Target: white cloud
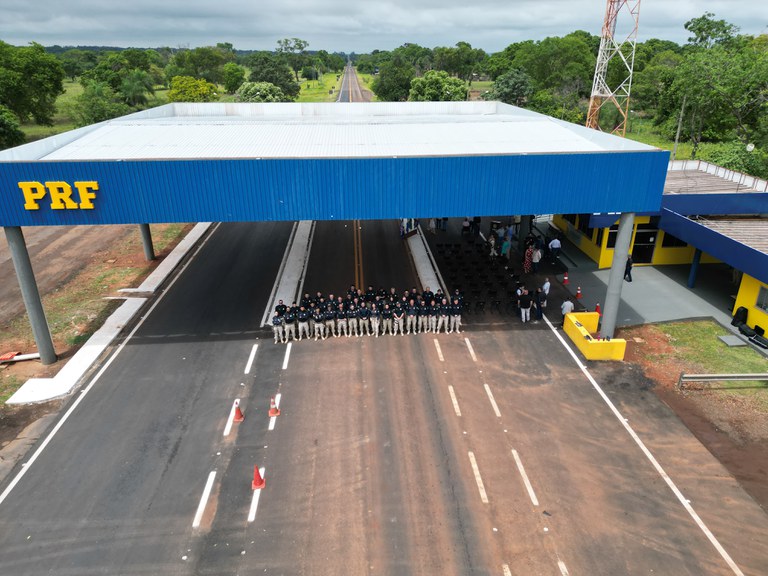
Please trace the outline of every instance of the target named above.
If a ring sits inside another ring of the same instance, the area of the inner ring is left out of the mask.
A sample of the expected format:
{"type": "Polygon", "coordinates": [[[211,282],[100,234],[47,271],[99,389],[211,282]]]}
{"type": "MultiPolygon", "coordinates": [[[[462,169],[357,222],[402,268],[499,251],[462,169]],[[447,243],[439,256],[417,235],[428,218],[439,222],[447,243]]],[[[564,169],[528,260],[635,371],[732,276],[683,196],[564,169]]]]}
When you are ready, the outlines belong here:
{"type": "MultiPolygon", "coordinates": [[[[605,4],[604,0],[480,0],[473,4],[465,0],[371,0],[353,3],[336,0],[230,0],[223,2],[195,0],[135,0],[118,4],[99,0],[3,0],[0,39],[13,44],[25,44],[33,40],[42,44],[134,46],[140,47],[209,45],[227,41],[242,49],[273,49],[278,38],[297,37],[309,40],[311,49],[365,53],[375,48],[390,49],[409,41],[427,46],[452,45],[463,40],[491,52],[500,50],[511,42],[563,35],[579,28],[599,35],[605,4]]],[[[741,27],[743,33],[756,34],[768,32],[768,3],[745,0],[668,0],[642,4],[639,39],[658,37],[684,43],[688,35],[684,28],[684,22],[707,11],[741,27]]]]}

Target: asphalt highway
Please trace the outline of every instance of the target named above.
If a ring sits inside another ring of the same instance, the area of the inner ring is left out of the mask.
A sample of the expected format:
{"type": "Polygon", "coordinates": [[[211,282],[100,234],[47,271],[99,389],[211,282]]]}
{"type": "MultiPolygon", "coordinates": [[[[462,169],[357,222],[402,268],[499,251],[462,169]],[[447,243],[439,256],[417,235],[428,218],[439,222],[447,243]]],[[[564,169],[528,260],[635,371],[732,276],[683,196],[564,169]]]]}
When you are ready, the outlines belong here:
{"type": "MultiPolygon", "coordinates": [[[[470,317],[465,333],[347,338],[274,344],[268,331],[257,329],[290,234],[291,223],[219,224],[91,385],[75,395],[69,415],[0,506],[0,573],[17,575],[164,574],[543,574],[735,574],[730,568],[546,324],[531,326],[470,317]],[[264,467],[265,488],[252,491],[253,467],[264,467]],[[282,413],[272,421],[266,411],[278,393],[282,413]],[[246,420],[231,423],[234,399],[239,399],[246,420]]],[[[626,394],[618,382],[607,390],[685,491],[744,574],[760,574],[765,566],[766,519],[663,407],[641,394],[626,394]]],[[[344,290],[355,280],[355,249],[362,253],[362,276],[367,284],[406,288],[416,282],[395,222],[318,222],[304,288],[326,292],[344,290]]]]}

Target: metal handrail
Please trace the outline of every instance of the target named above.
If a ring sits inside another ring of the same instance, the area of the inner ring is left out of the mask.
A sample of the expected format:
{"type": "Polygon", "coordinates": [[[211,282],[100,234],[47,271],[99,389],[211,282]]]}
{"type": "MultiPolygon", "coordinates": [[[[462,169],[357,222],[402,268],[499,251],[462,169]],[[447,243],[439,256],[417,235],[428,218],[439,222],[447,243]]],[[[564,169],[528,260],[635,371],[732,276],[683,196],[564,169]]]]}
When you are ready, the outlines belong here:
{"type": "Polygon", "coordinates": [[[768,381],[768,373],[738,374],[689,374],[681,373],[678,382],[677,387],[682,389],[682,384],[686,382],[702,382],[725,381],[768,381]]]}

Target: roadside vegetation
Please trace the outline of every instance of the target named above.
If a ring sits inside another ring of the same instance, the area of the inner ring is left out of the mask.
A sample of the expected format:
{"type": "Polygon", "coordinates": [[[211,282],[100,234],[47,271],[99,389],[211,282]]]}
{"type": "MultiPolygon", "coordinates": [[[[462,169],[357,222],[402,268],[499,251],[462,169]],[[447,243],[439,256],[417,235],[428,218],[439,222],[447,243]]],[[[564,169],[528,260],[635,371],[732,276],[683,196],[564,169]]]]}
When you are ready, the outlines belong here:
{"type": "MultiPolygon", "coordinates": [[[[662,349],[652,348],[645,354],[645,362],[661,366],[676,366],[679,370],[667,376],[672,380],[676,381],[681,372],[692,373],[745,374],[768,373],[768,358],[748,346],[730,347],[721,341],[717,336],[732,335],[729,331],[712,320],[663,323],[642,327],[646,337],[651,336],[669,344],[662,349]]],[[[691,388],[699,388],[720,394],[741,396],[750,399],[753,405],[763,413],[768,415],[768,382],[760,381],[726,381],[699,385],[689,384],[691,388]]],[[[622,336],[631,338],[637,330],[627,329],[622,331],[622,336]]]]}

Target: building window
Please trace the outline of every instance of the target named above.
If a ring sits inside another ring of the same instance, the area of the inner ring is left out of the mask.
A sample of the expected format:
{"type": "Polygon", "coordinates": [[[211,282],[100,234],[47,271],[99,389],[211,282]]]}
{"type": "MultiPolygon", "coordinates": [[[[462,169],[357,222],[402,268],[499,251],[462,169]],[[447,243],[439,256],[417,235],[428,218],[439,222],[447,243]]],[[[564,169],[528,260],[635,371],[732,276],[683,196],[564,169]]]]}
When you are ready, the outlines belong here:
{"type": "Polygon", "coordinates": [[[618,229],[618,224],[614,224],[616,225],[611,226],[608,233],[607,244],[607,248],[613,248],[615,247],[618,229]]]}
{"type": "Polygon", "coordinates": [[[763,286],[759,289],[756,305],[756,307],[768,312],[768,288],[763,286]]]}
{"type": "Polygon", "coordinates": [[[688,244],[684,241],[665,231],[662,242],[662,246],[665,248],[682,247],[686,247],[688,244]]]}
{"type": "Polygon", "coordinates": [[[590,218],[591,214],[578,214],[578,230],[581,232],[591,241],[593,237],[593,228],[589,227],[590,218]]]}
{"type": "Polygon", "coordinates": [[[562,218],[574,226],[576,225],[576,219],[577,215],[575,214],[564,214],[563,213],[562,218]]]}

